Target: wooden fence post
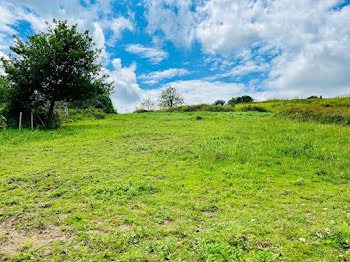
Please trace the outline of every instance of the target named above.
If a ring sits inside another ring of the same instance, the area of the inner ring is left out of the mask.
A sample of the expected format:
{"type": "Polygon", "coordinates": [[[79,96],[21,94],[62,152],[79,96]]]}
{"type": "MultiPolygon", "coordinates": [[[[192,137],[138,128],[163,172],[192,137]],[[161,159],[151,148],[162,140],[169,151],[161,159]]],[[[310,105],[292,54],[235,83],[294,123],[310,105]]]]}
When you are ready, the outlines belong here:
{"type": "Polygon", "coordinates": [[[33,117],[33,113],[31,110],[31,129],[33,132],[34,128],[34,124],[33,117]]]}
{"type": "Polygon", "coordinates": [[[23,129],[22,128],[22,112],[20,112],[19,119],[19,130],[23,129]]]}

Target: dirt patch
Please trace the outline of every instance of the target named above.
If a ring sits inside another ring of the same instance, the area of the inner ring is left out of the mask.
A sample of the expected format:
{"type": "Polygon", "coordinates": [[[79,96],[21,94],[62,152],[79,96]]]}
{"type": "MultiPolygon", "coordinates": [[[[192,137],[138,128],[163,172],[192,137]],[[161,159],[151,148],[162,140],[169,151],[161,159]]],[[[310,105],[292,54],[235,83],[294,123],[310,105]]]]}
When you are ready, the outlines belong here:
{"type": "Polygon", "coordinates": [[[20,231],[15,229],[16,223],[16,218],[9,218],[0,221],[0,257],[12,255],[19,253],[22,250],[27,247],[29,248],[46,247],[50,246],[54,242],[66,241],[70,241],[71,237],[66,233],[61,231],[60,226],[48,225],[42,230],[37,229],[33,230],[26,230],[20,231]]]}
{"type": "Polygon", "coordinates": [[[119,226],[118,227],[117,229],[121,231],[132,231],[133,229],[132,225],[127,224],[123,224],[119,226]]]}

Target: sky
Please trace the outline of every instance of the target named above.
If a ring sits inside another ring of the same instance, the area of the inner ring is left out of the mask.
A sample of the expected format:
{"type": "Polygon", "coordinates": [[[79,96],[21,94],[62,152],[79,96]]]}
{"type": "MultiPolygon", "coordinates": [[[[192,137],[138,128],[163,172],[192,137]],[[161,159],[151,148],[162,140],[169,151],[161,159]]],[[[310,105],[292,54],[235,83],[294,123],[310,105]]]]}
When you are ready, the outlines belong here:
{"type": "Polygon", "coordinates": [[[313,95],[331,97],[350,94],[350,0],[134,0],[45,0],[0,0],[0,56],[5,56],[10,53],[9,47],[13,44],[13,34],[17,35],[23,39],[27,36],[47,29],[46,21],[50,22],[53,18],[67,20],[69,24],[77,24],[80,31],[88,29],[97,47],[102,49],[101,57],[102,69],[110,75],[109,80],[113,81],[114,91],[111,96],[114,105],[120,113],[132,112],[138,107],[143,99],[150,98],[156,103],[161,91],[169,86],[174,87],[181,93],[186,104],[213,103],[219,99],[227,100],[240,95],[249,95],[259,101],[278,98],[303,98],[313,95]]]}

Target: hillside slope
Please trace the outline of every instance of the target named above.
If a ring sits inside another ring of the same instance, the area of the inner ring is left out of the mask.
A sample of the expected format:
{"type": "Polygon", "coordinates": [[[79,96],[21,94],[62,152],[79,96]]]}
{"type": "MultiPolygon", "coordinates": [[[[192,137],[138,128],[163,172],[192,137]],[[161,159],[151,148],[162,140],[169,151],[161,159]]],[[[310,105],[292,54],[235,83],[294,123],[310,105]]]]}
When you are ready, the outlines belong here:
{"type": "Polygon", "coordinates": [[[132,261],[161,261],[166,260],[205,261],[336,261],[340,255],[349,258],[350,216],[349,187],[350,131],[348,127],[282,120],[267,113],[219,113],[197,112],[193,113],[158,113],[117,115],[98,120],[87,119],[67,124],[62,128],[54,131],[4,130],[0,134],[0,260],[40,259],[58,261],[101,261],[105,260],[132,261]]]}

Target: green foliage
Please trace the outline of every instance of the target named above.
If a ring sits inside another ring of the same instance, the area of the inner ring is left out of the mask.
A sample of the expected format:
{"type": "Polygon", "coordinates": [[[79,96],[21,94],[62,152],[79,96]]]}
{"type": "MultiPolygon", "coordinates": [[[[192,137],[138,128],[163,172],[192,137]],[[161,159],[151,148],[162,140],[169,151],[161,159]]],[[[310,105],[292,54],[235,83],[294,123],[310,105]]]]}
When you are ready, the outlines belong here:
{"type": "Polygon", "coordinates": [[[199,111],[218,112],[231,112],[235,111],[233,106],[220,106],[214,105],[200,104],[198,105],[188,106],[184,106],[172,108],[164,109],[157,111],[160,112],[194,112],[199,111]]]}
{"type": "Polygon", "coordinates": [[[28,37],[28,41],[24,42],[15,36],[15,45],[10,48],[17,56],[11,56],[8,60],[2,59],[4,69],[8,77],[10,85],[10,100],[6,111],[7,117],[17,119],[20,111],[27,115],[30,111],[34,111],[38,115],[45,116],[44,120],[45,126],[51,128],[55,125],[54,121],[54,114],[55,104],[59,101],[68,102],[90,98],[100,94],[110,93],[110,84],[105,83],[106,75],[100,76],[101,65],[97,63],[99,54],[99,50],[95,49],[92,40],[87,30],[83,33],[78,33],[76,24],[70,27],[66,21],[54,21],[54,27],[49,26],[47,32],[43,32],[28,37]]]}
{"type": "Polygon", "coordinates": [[[251,103],[255,100],[252,97],[248,96],[240,96],[242,97],[238,97],[230,99],[227,103],[229,105],[233,106],[237,104],[244,103],[251,103]]]}
{"type": "Polygon", "coordinates": [[[254,111],[259,112],[268,112],[268,110],[263,107],[255,105],[246,105],[241,107],[240,106],[239,111],[244,112],[254,111]]]}
{"type": "Polygon", "coordinates": [[[349,215],[349,185],[350,127],[337,125],[324,125],[314,122],[301,122],[273,117],[271,113],[247,112],[191,112],[105,115],[105,119],[97,119],[86,110],[71,109],[67,122],[58,130],[18,130],[7,128],[0,132],[0,228],[0,261],[132,261],[233,261],[336,261],[341,254],[349,261],[348,246],[350,234],[349,215]],[[203,120],[197,121],[196,116],[201,116],[203,120]]]}
{"type": "Polygon", "coordinates": [[[3,115],[2,116],[0,112],[0,130],[6,127],[7,125],[7,120],[3,115]]]}
{"type": "Polygon", "coordinates": [[[278,115],[283,116],[302,121],[316,121],[321,123],[330,124],[337,124],[350,125],[350,108],[334,107],[330,107],[318,104],[309,104],[311,105],[306,105],[290,106],[283,109],[279,111],[278,115]]]}
{"type": "Polygon", "coordinates": [[[140,109],[142,109],[150,111],[150,110],[154,110],[156,104],[155,103],[151,98],[144,98],[140,105],[140,109]]]}
{"type": "Polygon", "coordinates": [[[134,113],[143,113],[154,112],[154,110],[147,110],[145,109],[142,108],[135,110],[134,113]]]}
{"type": "Polygon", "coordinates": [[[223,100],[219,100],[215,101],[213,105],[224,106],[226,102],[223,100]]]}
{"type": "Polygon", "coordinates": [[[116,111],[113,106],[111,99],[108,94],[102,94],[95,97],[89,99],[71,102],[69,106],[72,108],[76,108],[85,109],[93,107],[99,109],[108,114],[116,113],[116,111]]]}
{"type": "Polygon", "coordinates": [[[92,118],[99,119],[105,119],[106,117],[106,113],[101,109],[93,107],[89,107],[91,108],[82,109],[78,108],[73,108],[69,109],[69,114],[65,116],[63,116],[63,121],[67,123],[80,120],[92,118]]]}
{"type": "Polygon", "coordinates": [[[5,103],[7,102],[9,93],[9,85],[8,81],[6,77],[2,75],[0,75],[0,104],[5,103]]]}
{"type": "Polygon", "coordinates": [[[319,99],[321,98],[313,99],[304,99],[282,100],[271,100],[263,102],[258,102],[246,104],[237,104],[236,107],[237,110],[240,110],[241,107],[248,105],[256,105],[264,108],[268,111],[277,113],[281,110],[285,108],[290,106],[307,105],[320,105],[326,107],[327,107],[350,108],[350,97],[346,97],[344,98],[335,98],[319,99]]]}
{"type": "Polygon", "coordinates": [[[169,87],[162,91],[160,96],[159,99],[159,107],[162,108],[172,108],[180,106],[185,103],[181,95],[176,89],[177,88],[169,87]]]}

